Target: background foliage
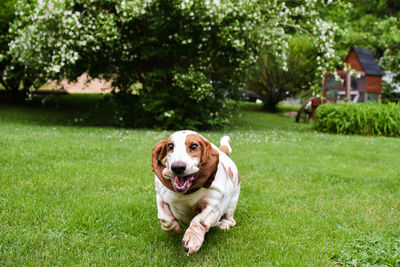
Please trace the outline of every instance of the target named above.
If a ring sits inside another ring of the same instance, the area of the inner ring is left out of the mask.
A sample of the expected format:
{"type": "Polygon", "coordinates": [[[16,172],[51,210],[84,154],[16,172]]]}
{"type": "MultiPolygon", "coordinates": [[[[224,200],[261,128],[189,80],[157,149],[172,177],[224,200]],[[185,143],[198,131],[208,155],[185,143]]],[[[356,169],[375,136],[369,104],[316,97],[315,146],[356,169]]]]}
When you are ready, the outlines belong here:
{"type": "Polygon", "coordinates": [[[290,41],[287,56],[287,69],[283,69],[273,51],[270,48],[262,52],[260,57],[247,82],[247,88],[254,91],[260,95],[263,101],[263,109],[272,112],[276,112],[278,103],[288,97],[292,97],[303,91],[307,90],[313,85],[318,83],[321,78],[316,72],[318,51],[311,39],[306,35],[295,35],[290,41]]]}
{"type": "MultiPolygon", "coordinates": [[[[393,76],[392,80],[384,82],[383,98],[392,101],[397,101],[400,95],[392,93],[400,79],[400,2],[392,0],[357,1],[342,1],[338,0],[326,5],[321,4],[316,6],[322,19],[338,26],[335,34],[327,37],[326,42],[334,41],[334,50],[337,56],[336,68],[342,68],[342,63],[350,48],[354,46],[367,48],[372,51],[386,75],[393,76]]],[[[264,110],[276,111],[276,103],[287,96],[296,95],[299,91],[303,91],[305,84],[307,89],[304,95],[320,96],[321,84],[321,77],[318,71],[321,67],[317,60],[319,55],[315,47],[319,45],[308,31],[297,24],[285,23],[288,32],[292,26],[309,38],[313,43],[310,48],[309,42],[298,43],[298,53],[302,54],[298,56],[289,55],[291,46],[290,45],[287,60],[287,69],[283,68],[278,64],[282,59],[267,47],[262,51],[258,66],[253,73],[252,77],[248,83],[248,88],[260,93],[264,100],[264,110]],[[299,72],[304,74],[302,83],[294,82],[300,77],[299,72]],[[305,61],[296,61],[296,57],[305,61]]],[[[288,5],[295,6],[299,5],[299,1],[289,1],[288,5]]],[[[297,35],[293,35],[295,40],[297,35]]]]}
{"type": "Polygon", "coordinates": [[[166,128],[179,128],[184,127],[207,128],[221,125],[229,119],[231,110],[225,95],[236,96],[239,89],[243,88],[249,67],[257,61],[260,49],[269,48],[275,55],[280,68],[286,69],[288,42],[296,29],[305,30],[315,38],[318,55],[317,64],[321,67],[316,75],[333,66],[335,56],[332,37],[335,27],[319,18],[318,9],[321,5],[311,0],[298,1],[296,5],[288,4],[284,1],[178,1],[155,0],[129,1],[35,1],[32,5],[20,0],[16,6],[16,17],[11,26],[11,32],[16,36],[9,44],[9,51],[15,60],[28,66],[33,73],[42,75],[48,79],[67,79],[72,81],[85,72],[92,78],[101,78],[111,81],[116,93],[127,96],[124,100],[119,96],[115,98],[120,111],[115,117],[122,116],[125,125],[142,126],[160,126],[166,128]],[[141,97],[130,97],[131,93],[141,97]]]}
{"type": "Polygon", "coordinates": [[[347,104],[338,104],[334,105],[330,104],[319,106],[316,111],[317,119],[315,125],[316,129],[325,132],[344,134],[380,135],[389,136],[400,136],[400,104],[390,103],[386,104],[378,103],[349,103],[347,104]]]}
{"type": "Polygon", "coordinates": [[[374,0],[370,1],[366,0],[351,0],[347,1],[334,1],[333,6],[321,10],[321,15],[325,20],[336,23],[341,30],[337,31],[337,35],[335,39],[335,49],[340,57],[344,58],[348,52],[349,48],[353,46],[363,47],[372,51],[384,71],[392,73],[394,77],[393,83],[386,84],[387,89],[390,91],[394,89],[394,83],[400,81],[400,2],[395,0],[374,0]]]}
{"type": "MultiPolygon", "coordinates": [[[[23,61],[17,60],[19,59],[13,56],[10,50],[10,45],[17,33],[10,32],[10,26],[18,15],[15,9],[15,5],[17,5],[17,0],[5,0],[0,2],[0,83],[3,88],[15,98],[24,98],[29,89],[33,87],[37,87],[45,82],[45,78],[42,69],[38,69],[34,70],[30,65],[23,61]]],[[[27,0],[23,3],[28,7],[32,4],[33,1],[27,0]]]]}

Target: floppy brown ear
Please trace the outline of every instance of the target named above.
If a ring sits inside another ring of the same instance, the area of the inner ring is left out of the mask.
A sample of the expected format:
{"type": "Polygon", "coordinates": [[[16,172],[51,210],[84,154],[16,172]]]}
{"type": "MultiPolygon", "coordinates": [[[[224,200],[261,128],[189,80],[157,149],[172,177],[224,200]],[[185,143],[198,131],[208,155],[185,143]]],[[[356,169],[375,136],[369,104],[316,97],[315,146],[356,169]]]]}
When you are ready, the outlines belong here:
{"type": "Polygon", "coordinates": [[[212,147],[211,143],[203,138],[202,137],[199,143],[202,149],[202,153],[200,157],[199,167],[200,169],[196,177],[197,178],[195,184],[192,186],[191,191],[198,189],[202,187],[209,188],[214,180],[217,171],[219,160],[219,154],[217,150],[212,147]]]}
{"type": "Polygon", "coordinates": [[[168,142],[168,139],[160,141],[156,144],[152,151],[152,169],[158,178],[168,189],[173,190],[173,187],[170,180],[166,180],[163,176],[162,171],[167,167],[163,165],[161,161],[164,159],[167,153],[167,146],[169,141],[168,142]]]}

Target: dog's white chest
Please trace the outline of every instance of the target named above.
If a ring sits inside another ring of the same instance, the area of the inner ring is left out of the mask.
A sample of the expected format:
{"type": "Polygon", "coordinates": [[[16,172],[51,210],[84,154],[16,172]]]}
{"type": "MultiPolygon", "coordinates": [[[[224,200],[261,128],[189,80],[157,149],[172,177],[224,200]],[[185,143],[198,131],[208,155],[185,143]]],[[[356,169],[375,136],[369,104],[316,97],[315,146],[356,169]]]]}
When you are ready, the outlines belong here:
{"type": "Polygon", "coordinates": [[[169,205],[174,216],[183,223],[188,225],[192,219],[196,214],[196,206],[201,200],[206,198],[208,189],[202,188],[195,192],[190,194],[185,195],[183,194],[174,192],[163,187],[158,178],[155,176],[156,190],[158,188],[162,190],[162,200],[169,205]]]}

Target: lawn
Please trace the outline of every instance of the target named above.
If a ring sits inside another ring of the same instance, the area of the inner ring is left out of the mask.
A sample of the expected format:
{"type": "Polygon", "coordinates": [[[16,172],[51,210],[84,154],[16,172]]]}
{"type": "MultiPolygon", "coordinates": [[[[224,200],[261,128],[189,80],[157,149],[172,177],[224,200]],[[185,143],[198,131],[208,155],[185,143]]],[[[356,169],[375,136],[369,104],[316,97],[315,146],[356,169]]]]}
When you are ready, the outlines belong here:
{"type": "Polygon", "coordinates": [[[170,238],[161,229],[157,217],[154,187],[154,175],[151,170],[151,150],[156,143],[171,133],[166,131],[113,128],[108,126],[92,126],[85,111],[90,108],[81,97],[64,96],[44,107],[12,105],[1,102],[0,110],[0,264],[31,265],[152,265],[175,266],[185,265],[262,266],[324,266],[334,264],[336,260],[354,257],[360,262],[368,257],[382,258],[390,263],[391,257],[400,263],[400,139],[395,138],[332,135],[315,132],[310,125],[294,123],[294,119],[285,117],[281,114],[268,114],[258,111],[258,105],[244,105],[240,117],[225,130],[201,133],[215,144],[225,134],[231,136],[233,151],[231,156],[237,165],[242,178],[241,193],[235,217],[238,226],[226,232],[214,228],[209,231],[200,252],[187,258],[181,250],[181,238],[170,238]]]}

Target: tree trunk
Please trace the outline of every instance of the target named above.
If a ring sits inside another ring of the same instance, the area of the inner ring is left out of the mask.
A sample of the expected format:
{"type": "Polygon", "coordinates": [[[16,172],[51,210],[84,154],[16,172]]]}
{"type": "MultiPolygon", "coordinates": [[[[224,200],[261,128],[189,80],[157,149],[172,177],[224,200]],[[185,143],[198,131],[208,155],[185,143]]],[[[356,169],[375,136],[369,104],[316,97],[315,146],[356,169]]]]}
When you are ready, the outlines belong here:
{"type": "Polygon", "coordinates": [[[12,99],[17,100],[21,100],[25,99],[26,93],[27,91],[24,87],[23,90],[19,90],[19,89],[21,82],[20,80],[2,80],[1,83],[5,89],[6,92],[12,99]]]}
{"type": "Polygon", "coordinates": [[[263,96],[263,100],[264,104],[263,103],[262,110],[264,110],[272,113],[276,113],[278,111],[277,106],[277,105],[279,102],[279,97],[276,97],[271,95],[267,93],[268,94],[263,96]]]}
{"type": "Polygon", "coordinates": [[[399,0],[390,0],[388,1],[389,15],[391,17],[395,17],[396,13],[399,11],[400,7],[400,5],[396,3],[399,0]]]}

